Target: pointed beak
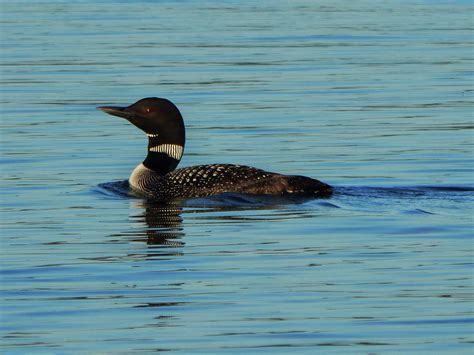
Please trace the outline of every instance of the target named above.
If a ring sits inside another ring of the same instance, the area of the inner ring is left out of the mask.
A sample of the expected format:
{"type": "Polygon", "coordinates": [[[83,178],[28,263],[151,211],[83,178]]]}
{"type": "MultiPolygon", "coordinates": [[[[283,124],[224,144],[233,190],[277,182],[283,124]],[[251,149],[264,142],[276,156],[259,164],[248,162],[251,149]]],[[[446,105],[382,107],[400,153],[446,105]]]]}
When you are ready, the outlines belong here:
{"type": "Polygon", "coordinates": [[[100,110],[111,115],[121,117],[127,119],[129,119],[133,117],[132,113],[128,111],[126,107],[108,106],[101,106],[96,108],[100,110]]]}

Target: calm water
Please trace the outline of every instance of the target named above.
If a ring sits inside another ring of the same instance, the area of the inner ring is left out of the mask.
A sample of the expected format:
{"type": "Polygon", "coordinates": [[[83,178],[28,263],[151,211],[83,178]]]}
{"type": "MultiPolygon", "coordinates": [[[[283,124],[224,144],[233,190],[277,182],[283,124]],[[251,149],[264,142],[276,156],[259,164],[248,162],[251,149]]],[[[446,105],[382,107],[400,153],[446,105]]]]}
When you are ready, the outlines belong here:
{"type": "Polygon", "coordinates": [[[292,353],[470,353],[473,349],[473,148],[472,5],[467,1],[413,1],[366,1],[133,1],[4,1],[1,5],[1,103],[1,173],[3,177],[1,203],[1,343],[4,353],[126,353],[168,350],[179,353],[265,352],[292,353]],[[145,155],[145,138],[133,125],[95,110],[98,105],[123,105],[149,95],[173,99],[185,117],[188,140],[182,166],[215,162],[247,164],[273,171],[311,176],[337,186],[337,194],[328,200],[255,199],[237,195],[188,201],[184,204],[160,205],[124,195],[122,182],[145,155]]]}

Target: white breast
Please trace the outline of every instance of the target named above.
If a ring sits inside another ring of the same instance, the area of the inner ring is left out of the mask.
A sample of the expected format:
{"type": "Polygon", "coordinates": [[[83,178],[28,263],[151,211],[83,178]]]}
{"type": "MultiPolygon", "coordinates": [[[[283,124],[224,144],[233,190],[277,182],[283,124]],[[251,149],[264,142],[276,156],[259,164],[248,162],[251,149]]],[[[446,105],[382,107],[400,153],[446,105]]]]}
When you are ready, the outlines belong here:
{"type": "Polygon", "coordinates": [[[153,174],[153,171],[147,168],[141,163],[134,169],[129,178],[129,184],[133,187],[139,190],[141,190],[143,186],[139,183],[144,180],[145,176],[153,174]]]}

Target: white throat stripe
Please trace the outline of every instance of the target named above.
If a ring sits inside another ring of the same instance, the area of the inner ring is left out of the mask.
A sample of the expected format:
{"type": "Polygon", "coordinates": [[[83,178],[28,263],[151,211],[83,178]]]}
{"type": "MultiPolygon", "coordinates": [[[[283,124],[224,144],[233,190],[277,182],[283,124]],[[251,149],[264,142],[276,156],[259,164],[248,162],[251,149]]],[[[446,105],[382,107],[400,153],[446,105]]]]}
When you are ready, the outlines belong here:
{"type": "Polygon", "coordinates": [[[157,146],[151,147],[150,146],[149,151],[167,154],[169,156],[177,160],[180,160],[182,156],[183,152],[183,146],[174,144],[162,144],[157,146]]]}

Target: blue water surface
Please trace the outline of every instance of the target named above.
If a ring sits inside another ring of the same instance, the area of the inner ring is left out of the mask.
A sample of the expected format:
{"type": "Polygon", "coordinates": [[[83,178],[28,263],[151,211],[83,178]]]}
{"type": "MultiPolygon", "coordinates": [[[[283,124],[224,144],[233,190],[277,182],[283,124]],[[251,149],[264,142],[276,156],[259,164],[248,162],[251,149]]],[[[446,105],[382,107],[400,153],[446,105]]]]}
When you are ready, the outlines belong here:
{"type": "Polygon", "coordinates": [[[1,349],[6,353],[121,353],[160,352],[211,354],[232,353],[444,353],[467,354],[473,352],[473,148],[472,3],[467,1],[171,1],[7,1],[1,3],[1,176],[1,349]],[[127,122],[94,110],[98,105],[126,105],[146,96],[168,97],[179,106],[187,126],[187,144],[181,167],[209,163],[238,163],[283,173],[311,176],[337,187],[331,199],[270,198],[230,195],[163,204],[128,195],[125,179],[145,155],[146,142],[143,134],[127,122]]]}

